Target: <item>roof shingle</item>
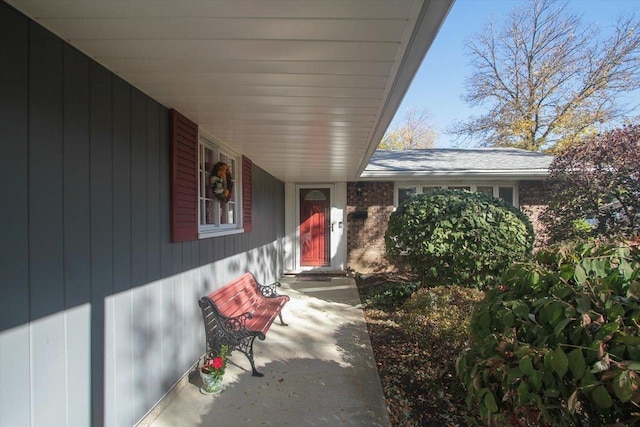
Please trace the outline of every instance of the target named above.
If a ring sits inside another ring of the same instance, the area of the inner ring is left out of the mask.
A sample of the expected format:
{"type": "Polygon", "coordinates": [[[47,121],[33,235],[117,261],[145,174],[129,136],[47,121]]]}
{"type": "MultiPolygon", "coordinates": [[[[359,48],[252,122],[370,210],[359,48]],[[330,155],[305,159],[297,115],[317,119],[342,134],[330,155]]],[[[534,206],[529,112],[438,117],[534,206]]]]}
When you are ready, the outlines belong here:
{"type": "Polygon", "coordinates": [[[447,148],[442,149],[384,150],[377,150],[374,154],[362,175],[363,178],[369,177],[394,176],[406,175],[410,176],[421,175],[428,176],[451,175],[467,175],[512,176],[517,175],[546,176],[553,156],[514,148],[483,148],[463,149],[447,148]]]}

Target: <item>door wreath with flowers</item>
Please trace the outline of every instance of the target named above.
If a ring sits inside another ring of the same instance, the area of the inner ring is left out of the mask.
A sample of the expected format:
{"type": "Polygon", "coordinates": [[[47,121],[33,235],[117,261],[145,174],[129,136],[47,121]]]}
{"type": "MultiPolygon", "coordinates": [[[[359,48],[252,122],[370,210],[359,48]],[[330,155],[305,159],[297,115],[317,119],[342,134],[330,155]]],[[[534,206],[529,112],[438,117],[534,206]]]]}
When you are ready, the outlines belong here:
{"type": "Polygon", "coordinates": [[[231,199],[234,183],[229,166],[223,162],[218,162],[213,167],[210,178],[210,186],[216,199],[221,203],[227,203],[231,199]]]}

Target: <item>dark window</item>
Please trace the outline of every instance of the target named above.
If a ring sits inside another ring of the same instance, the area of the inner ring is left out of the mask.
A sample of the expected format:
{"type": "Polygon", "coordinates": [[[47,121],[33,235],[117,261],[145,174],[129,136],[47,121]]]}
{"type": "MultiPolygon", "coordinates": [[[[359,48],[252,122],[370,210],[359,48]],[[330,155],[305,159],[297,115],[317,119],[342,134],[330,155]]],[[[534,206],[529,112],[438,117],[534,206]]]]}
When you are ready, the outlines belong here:
{"type": "Polygon", "coordinates": [[[503,186],[499,187],[499,198],[503,199],[504,200],[510,204],[513,204],[513,198],[514,200],[513,193],[513,187],[501,187],[503,186]]]}
{"type": "Polygon", "coordinates": [[[412,196],[416,195],[416,187],[399,187],[398,190],[398,205],[402,203],[407,199],[412,196]]]}

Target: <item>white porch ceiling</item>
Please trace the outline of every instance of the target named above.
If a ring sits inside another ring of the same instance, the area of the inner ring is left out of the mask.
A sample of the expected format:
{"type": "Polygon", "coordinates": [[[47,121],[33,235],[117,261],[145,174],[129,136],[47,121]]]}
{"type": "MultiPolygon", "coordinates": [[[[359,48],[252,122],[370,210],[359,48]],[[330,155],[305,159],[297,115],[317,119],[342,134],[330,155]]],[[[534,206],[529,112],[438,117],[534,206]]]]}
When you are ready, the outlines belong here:
{"type": "Polygon", "coordinates": [[[394,115],[414,75],[452,5],[454,0],[4,0],[167,107],[176,109],[226,144],[244,154],[265,170],[285,182],[342,182],[356,179],[363,170],[394,115]]]}

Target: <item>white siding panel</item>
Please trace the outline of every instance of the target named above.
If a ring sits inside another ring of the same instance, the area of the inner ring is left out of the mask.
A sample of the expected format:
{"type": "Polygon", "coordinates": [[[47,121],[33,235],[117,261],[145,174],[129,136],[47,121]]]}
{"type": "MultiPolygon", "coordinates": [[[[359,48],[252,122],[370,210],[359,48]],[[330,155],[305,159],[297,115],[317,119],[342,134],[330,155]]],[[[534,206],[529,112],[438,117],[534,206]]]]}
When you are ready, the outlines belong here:
{"type": "Polygon", "coordinates": [[[176,315],[175,313],[176,321],[176,327],[180,335],[181,344],[178,350],[177,355],[176,368],[181,372],[186,371],[182,368],[187,365],[186,358],[186,352],[184,342],[184,337],[186,336],[185,319],[185,315],[183,307],[184,295],[184,274],[182,274],[174,277],[175,299],[176,315]]]}
{"type": "Polygon", "coordinates": [[[194,274],[192,270],[184,273],[182,291],[183,289],[182,298],[183,324],[184,339],[183,343],[184,353],[181,368],[184,372],[190,364],[195,362],[194,353],[195,338],[194,323],[195,314],[193,298],[194,292],[193,278],[194,274]]]}
{"type": "MultiPolygon", "coordinates": [[[[121,73],[122,77],[135,84],[166,85],[183,85],[212,86],[224,81],[230,88],[244,85],[283,86],[298,86],[338,88],[384,89],[387,82],[385,78],[381,76],[353,75],[292,74],[287,74],[286,72],[263,74],[252,74],[241,71],[226,74],[165,72],[156,71],[147,73],[121,73]]],[[[358,106],[377,107],[380,100],[367,99],[361,100],[351,100],[342,98],[333,101],[335,106],[344,104],[358,106]]],[[[296,105],[296,97],[286,97],[286,99],[280,100],[280,104],[289,105],[296,105]]],[[[326,105],[327,101],[321,99],[320,105],[326,105]]],[[[316,105],[312,102],[307,101],[306,105],[316,105]]],[[[214,96],[215,92],[208,95],[214,96]]]]}
{"type": "Polygon", "coordinates": [[[160,324],[161,350],[161,354],[162,372],[168,380],[164,381],[173,384],[182,373],[179,368],[178,362],[179,350],[181,346],[181,326],[177,315],[177,293],[174,292],[176,279],[175,277],[170,277],[162,280],[162,294],[160,324]]]}
{"type": "Polygon", "coordinates": [[[29,361],[30,357],[29,326],[25,324],[11,329],[0,332],[0,426],[31,426],[30,403],[30,370],[29,361]]]}
{"type": "Polygon", "coordinates": [[[87,426],[91,424],[91,322],[91,308],[88,303],[65,311],[66,319],[67,347],[66,354],[67,376],[68,382],[67,389],[68,395],[67,400],[68,426],[87,426]]]}
{"type": "Polygon", "coordinates": [[[204,339],[200,332],[198,327],[202,322],[201,317],[201,313],[199,308],[198,301],[204,288],[203,281],[202,268],[193,270],[192,275],[192,285],[190,298],[186,301],[186,307],[190,315],[189,320],[186,326],[191,332],[190,336],[191,340],[189,344],[190,353],[188,354],[187,361],[187,367],[196,362],[200,356],[204,353],[204,339]]]}
{"type": "Polygon", "coordinates": [[[116,414],[115,410],[116,406],[116,382],[117,372],[115,362],[116,358],[115,354],[116,344],[114,312],[115,308],[115,300],[113,296],[105,298],[105,345],[104,364],[105,376],[104,380],[105,394],[105,411],[104,409],[105,416],[104,423],[105,427],[116,427],[116,414]]]}
{"type": "MultiPolygon", "coordinates": [[[[231,86],[219,82],[209,85],[199,85],[191,84],[187,86],[178,86],[158,84],[147,84],[147,89],[151,92],[163,97],[169,105],[174,105],[177,101],[187,102],[187,100],[207,100],[213,92],[219,96],[251,96],[300,97],[324,97],[347,98],[380,99],[383,95],[384,89],[347,87],[334,88],[328,87],[296,86],[290,84],[281,86],[231,86]]],[[[316,68],[315,73],[319,74],[322,70],[316,68]]]]}
{"type": "Polygon", "coordinates": [[[149,391],[150,407],[161,398],[164,393],[162,389],[162,379],[167,375],[162,366],[162,348],[161,343],[163,330],[162,329],[162,281],[156,281],[147,286],[148,293],[147,314],[148,326],[147,343],[146,350],[148,354],[148,364],[147,366],[149,382],[149,391]]]}
{"type": "MultiPolygon", "coordinates": [[[[111,67],[119,73],[135,73],[162,70],[168,72],[180,72],[184,71],[193,72],[229,73],[240,71],[244,73],[282,73],[284,64],[290,74],[343,74],[380,75],[389,74],[393,65],[393,61],[326,61],[321,62],[305,61],[288,62],[285,64],[280,61],[219,61],[215,58],[205,57],[191,58],[177,61],[167,58],[147,58],[110,58],[111,67]]],[[[245,88],[246,91],[263,90],[268,88],[245,88]]]]}
{"type": "Polygon", "coordinates": [[[333,198],[333,205],[331,209],[331,221],[334,225],[334,231],[332,234],[332,240],[331,244],[332,248],[333,268],[340,270],[345,270],[347,249],[346,248],[346,228],[347,224],[346,217],[346,183],[342,182],[335,184],[335,190],[333,198]]]}
{"type": "Polygon", "coordinates": [[[402,39],[406,25],[406,20],[323,19],[319,20],[303,19],[260,19],[245,18],[240,21],[221,18],[202,17],[181,19],[173,18],[149,18],[120,20],[96,18],[86,18],[81,20],[55,19],[40,19],[41,23],[50,28],[64,28],[65,34],[70,40],[95,39],[111,39],[117,33],[119,39],[137,40],[146,39],[166,39],[168,34],[177,39],[223,39],[246,40],[256,39],[279,40],[290,40],[375,41],[398,42],[402,39]]]}
{"type": "MultiPolygon", "coordinates": [[[[134,417],[133,405],[134,383],[133,360],[132,329],[132,296],[130,291],[126,291],[114,296],[113,300],[114,310],[112,319],[106,319],[107,322],[113,321],[114,327],[115,342],[114,344],[115,350],[114,354],[115,362],[115,383],[113,423],[111,427],[118,427],[132,424],[134,417]]],[[[111,315],[107,312],[107,316],[111,315]]]]}
{"type": "Polygon", "coordinates": [[[285,236],[283,244],[284,256],[284,267],[285,271],[294,271],[297,264],[297,260],[296,256],[297,252],[297,247],[296,243],[297,239],[297,227],[296,220],[297,216],[296,201],[296,188],[294,183],[285,183],[285,236]]]}
{"type": "Polygon", "coordinates": [[[149,357],[148,346],[149,342],[148,295],[148,289],[145,285],[131,290],[132,306],[132,320],[131,329],[129,332],[132,338],[132,359],[133,373],[135,380],[133,384],[133,394],[129,397],[133,402],[134,420],[140,419],[147,411],[150,406],[149,389],[149,357]]]}
{"type": "Polygon", "coordinates": [[[66,410],[67,404],[67,380],[65,332],[65,312],[61,312],[41,318],[31,323],[31,373],[32,427],[67,426],[66,410]]]}
{"type": "Polygon", "coordinates": [[[38,11],[37,16],[54,18],[59,17],[70,18],[103,17],[103,18],[136,17],[145,18],[151,16],[159,18],[223,17],[234,18],[256,17],[297,18],[334,18],[405,19],[415,5],[415,0],[409,0],[389,2],[388,0],[369,0],[364,8],[361,0],[337,0],[309,2],[302,2],[298,0],[287,0],[275,2],[269,2],[262,0],[251,0],[239,1],[231,0],[219,1],[183,0],[179,2],[166,0],[111,0],[107,2],[80,0],[62,0],[58,1],[46,0],[13,0],[8,3],[19,3],[27,11],[38,11]]]}
{"type": "Polygon", "coordinates": [[[172,57],[176,59],[188,59],[202,57],[215,57],[221,60],[236,60],[327,61],[387,61],[398,54],[398,42],[361,42],[343,41],[339,43],[328,41],[234,40],[139,40],[86,39],[75,41],[75,45],[81,50],[91,52],[97,59],[106,60],[112,57],[172,57]]]}

